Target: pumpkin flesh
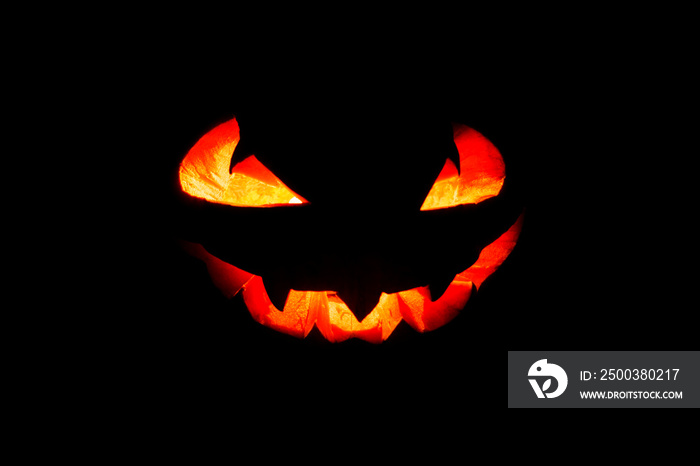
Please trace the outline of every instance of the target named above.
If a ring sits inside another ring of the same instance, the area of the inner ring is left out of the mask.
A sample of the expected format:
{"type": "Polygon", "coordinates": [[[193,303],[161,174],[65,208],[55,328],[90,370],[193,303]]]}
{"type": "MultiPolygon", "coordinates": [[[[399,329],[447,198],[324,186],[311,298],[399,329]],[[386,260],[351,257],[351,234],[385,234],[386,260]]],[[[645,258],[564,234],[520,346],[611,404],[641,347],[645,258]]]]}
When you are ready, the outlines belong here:
{"type": "MultiPolygon", "coordinates": [[[[432,331],[451,321],[466,305],[474,288],[478,288],[503,262],[514,248],[521,230],[523,218],[522,213],[517,221],[501,236],[482,250],[477,261],[470,267],[457,275],[442,296],[433,303],[428,286],[388,294],[383,293],[376,307],[360,322],[334,291],[303,291],[291,290],[282,312],[271,303],[261,277],[246,272],[213,256],[200,245],[187,244],[188,252],[204,261],[215,284],[226,296],[232,297],[242,290],[243,298],[252,317],[260,324],[302,339],[316,326],[327,341],[336,342],[357,338],[374,343],[380,343],[388,338],[402,319],[419,332],[432,331]]],[[[211,130],[192,147],[181,164],[179,175],[182,190],[188,194],[211,202],[236,206],[259,207],[307,203],[305,199],[292,191],[253,156],[235,166],[232,174],[228,172],[231,155],[240,139],[237,121],[233,119],[211,130]]],[[[505,180],[505,165],[498,149],[479,132],[464,125],[454,125],[454,138],[460,157],[460,174],[452,161],[448,160],[424,202],[421,210],[443,209],[462,204],[474,204],[498,195],[505,180]]]]}

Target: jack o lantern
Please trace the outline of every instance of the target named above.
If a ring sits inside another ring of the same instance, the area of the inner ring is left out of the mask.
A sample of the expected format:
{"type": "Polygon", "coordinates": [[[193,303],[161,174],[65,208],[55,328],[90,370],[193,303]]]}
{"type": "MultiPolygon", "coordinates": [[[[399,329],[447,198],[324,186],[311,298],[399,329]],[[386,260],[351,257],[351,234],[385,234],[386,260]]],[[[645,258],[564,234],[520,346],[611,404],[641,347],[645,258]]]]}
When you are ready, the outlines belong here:
{"type": "MultiPolygon", "coordinates": [[[[353,192],[372,190],[392,175],[374,173],[371,157],[347,165],[350,172],[358,164],[370,165],[353,172],[355,184],[343,184],[344,170],[333,166],[333,172],[320,175],[324,166],[305,171],[306,181],[287,186],[269,167],[279,159],[266,159],[249,145],[242,151],[246,139],[255,140],[255,136],[242,130],[236,117],[211,129],[189,150],[179,168],[179,181],[189,216],[181,221],[197,231],[185,245],[186,251],[204,261],[215,285],[229,298],[241,292],[251,316],[262,325],[303,339],[315,326],[328,341],[340,342],[354,337],[377,344],[387,339],[402,319],[419,332],[433,331],[454,319],[466,305],[472,294],[504,262],[516,244],[523,222],[522,209],[504,208],[500,195],[506,176],[505,163],[498,149],[483,135],[467,125],[452,124],[448,133],[450,146],[439,154],[441,167],[422,170],[419,156],[391,162],[395,165],[419,165],[410,172],[397,171],[401,179],[430,179],[428,194],[418,189],[407,207],[393,209],[409,196],[401,190],[403,181],[390,180],[401,194],[391,198],[393,191],[382,190],[371,203],[365,195],[353,206],[353,192]],[[330,193],[338,193],[332,202],[324,201],[330,193]],[[343,179],[334,185],[334,174],[343,179]]],[[[300,143],[293,128],[284,133],[290,146],[300,143]]],[[[392,151],[411,150],[414,141],[408,140],[392,151]]],[[[388,147],[377,143],[374,154],[382,154],[388,147]]],[[[416,141],[423,152],[433,146],[416,141]]]]}

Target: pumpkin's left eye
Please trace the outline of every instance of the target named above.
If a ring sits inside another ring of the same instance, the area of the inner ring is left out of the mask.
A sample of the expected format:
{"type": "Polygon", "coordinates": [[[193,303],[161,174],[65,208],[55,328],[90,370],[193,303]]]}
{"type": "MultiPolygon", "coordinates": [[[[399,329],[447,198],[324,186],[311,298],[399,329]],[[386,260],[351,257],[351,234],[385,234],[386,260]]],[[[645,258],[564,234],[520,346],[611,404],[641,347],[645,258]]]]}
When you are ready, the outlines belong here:
{"type": "Polygon", "coordinates": [[[283,182],[252,155],[234,167],[233,172],[229,174],[229,165],[233,151],[240,140],[238,123],[233,119],[216,127],[203,136],[189,151],[180,166],[179,176],[182,189],[190,195],[213,202],[235,206],[250,206],[267,207],[286,204],[302,204],[309,203],[304,198],[290,190],[283,182]]]}

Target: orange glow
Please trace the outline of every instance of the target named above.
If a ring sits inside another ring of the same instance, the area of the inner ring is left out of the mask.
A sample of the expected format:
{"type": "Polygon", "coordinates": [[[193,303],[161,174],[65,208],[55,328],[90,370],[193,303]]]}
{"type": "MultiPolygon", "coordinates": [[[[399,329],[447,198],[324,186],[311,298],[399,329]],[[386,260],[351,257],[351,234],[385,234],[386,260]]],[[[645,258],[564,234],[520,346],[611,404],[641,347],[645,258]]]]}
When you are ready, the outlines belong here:
{"type": "Polygon", "coordinates": [[[305,199],[290,190],[253,155],[235,166],[233,172],[229,174],[229,164],[232,154],[240,139],[238,123],[233,119],[214,128],[199,140],[190,150],[181,164],[179,172],[181,187],[187,194],[213,202],[236,206],[271,206],[283,204],[293,204],[308,203],[305,199]]]}
{"type": "MultiPolygon", "coordinates": [[[[419,332],[432,331],[451,321],[466,305],[474,288],[478,288],[503,262],[514,248],[522,227],[523,214],[501,237],[482,250],[478,259],[471,267],[457,275],[445,292],[438,300],[432,303],[429,288],[422,287],[391,294],[382,293],[378,306],[360,322],[334,291],[290,291],[282,313],[269,300],[261,277],[250,274],[216,258],[199,245],[187,243],[188,251],[205,262],[215,284],[226,296],[231,297],[243,289],[243,299],[251,315],[257,322],[281,332],[300,338],[306,337],[315,325],[327,340],[335,343],[356,337],[376,344],[386,340],[402,319],[419,332]]],[[[239,140],[238,125],[234,119],[216,127],[196,143],[181,164],[180,177],[182,189],[189,194],[215,202],[239,206],[269,206],[292,203],[307,203],[303,198],[289,190],[280,180],[253,157],[237,165],[233,176],[228,173],[230,157],[239,140]]],[[[461,204],[477,203],[499,194],[505,178],[505,166],[499,151],[483,135],[465,125],[454,125],[454,137],[460,156],[461,176],[452,162],[448,160],[420,210],[445,208],[461,204]]]]}
{"type": "Polygon", "coordinates": [[[283,312],[277,310],[270,301],[260,276],[255,276],[243,289],[243,298],[252,316],[257,322],[287,334],[302,338],[309,334],[315,324],[328,341],[337,342],[356,337],[375,343],[380,343],[388,337],[402,319],[398,309],[398,294],[383,294],[374,310],[360,323],[345,304],[334,292],[290,291],[283,312]]]}
{"type": "Polygon", "coordinates": [[[463,204],[474,204],[498,195],[505,179],[505,165],[498,149],[486,138],[482,134],[471,128],[463,125],[454,125],[454,138],[460,157],[461,176],[459,175],[453,162],[448,159],[442,171],[422,205],[421,210],[430,210],[450,207],[463,204]]]}

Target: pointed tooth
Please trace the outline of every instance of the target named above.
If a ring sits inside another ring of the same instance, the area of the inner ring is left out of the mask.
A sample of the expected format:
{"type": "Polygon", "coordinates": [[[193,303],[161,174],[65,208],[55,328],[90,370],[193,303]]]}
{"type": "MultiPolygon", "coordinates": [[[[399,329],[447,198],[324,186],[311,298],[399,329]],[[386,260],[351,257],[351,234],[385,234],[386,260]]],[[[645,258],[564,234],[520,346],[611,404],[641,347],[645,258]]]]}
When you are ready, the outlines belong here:
{"type": "MultiPolygon", "coordinates": [[[[353,313],[355,308],[357,307],[357,292],[349,290],[344,290],[337,293],[338,296],[353,313]]],[[[359,319],[356,314],[357,319],[359,319]]]]}
{"type": "Polygon", "coordinates": [[[263,282],[269,298],[272,303],[279,311],[283,312],[289,293],[291,290],[288,284],[283,281],[277,280],[272,280],[263,278],[263,282]]]}
{"type": "Polygon", "coordinates": [[[438,300],[445,292],[454,279],[456,275],[444,275],[439,277],[433,277],[428,286],[430,290],[431,296],[431,301],[434,302],[438,300]]]}
{"type": "Polygon", "coordinates": [[[345,303],[360,323],[376,306],[381,298],[381,291],[372,291],[367,290],[363,291],[338,292],[338,295],[345,303]]]}

